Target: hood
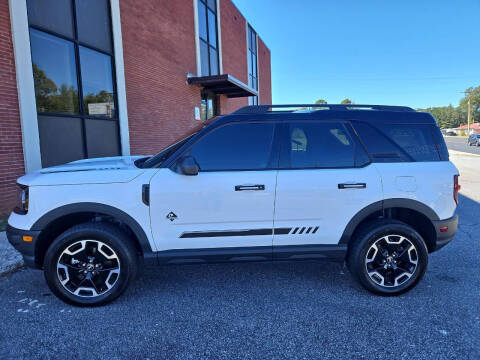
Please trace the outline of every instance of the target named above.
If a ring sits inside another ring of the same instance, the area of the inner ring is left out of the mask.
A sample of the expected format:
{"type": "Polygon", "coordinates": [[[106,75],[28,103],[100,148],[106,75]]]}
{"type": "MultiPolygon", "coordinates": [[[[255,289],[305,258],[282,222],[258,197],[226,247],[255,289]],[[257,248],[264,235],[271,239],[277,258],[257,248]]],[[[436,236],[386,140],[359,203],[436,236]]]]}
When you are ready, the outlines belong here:
{"type": "Polygon", "coordinates": [[[88,159],[75,161],[65,164],[42,169],[27,174],[19,179],[18,182],[27,186],[48,185],[52,185],[83,184],[88,183],[92,184],[113,183],[123,183],[131,181],[146,170],[135,167],[134,161],[138,160],[147,156],[120,156],[118,157],[111,157],[88,159]]]}

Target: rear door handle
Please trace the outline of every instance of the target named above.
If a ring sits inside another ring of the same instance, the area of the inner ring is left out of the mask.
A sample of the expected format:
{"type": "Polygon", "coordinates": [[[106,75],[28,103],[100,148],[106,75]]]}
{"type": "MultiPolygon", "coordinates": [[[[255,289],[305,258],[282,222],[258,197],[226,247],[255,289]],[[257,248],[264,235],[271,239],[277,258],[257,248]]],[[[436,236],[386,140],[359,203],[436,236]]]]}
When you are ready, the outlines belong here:
{"type": "Polygon", "coordinates": [[[265,185],[236,185],[235,187],[235,191],[247,191],[251,190],[256,191],[265,190],[265,185]]]}
{"type": "Polygon", "coordinates": [[[338,184],[338,189],[346,189],[353,188],[355,189],[366,188],[366,183],[340,183],[342,184],[338,184]]]}

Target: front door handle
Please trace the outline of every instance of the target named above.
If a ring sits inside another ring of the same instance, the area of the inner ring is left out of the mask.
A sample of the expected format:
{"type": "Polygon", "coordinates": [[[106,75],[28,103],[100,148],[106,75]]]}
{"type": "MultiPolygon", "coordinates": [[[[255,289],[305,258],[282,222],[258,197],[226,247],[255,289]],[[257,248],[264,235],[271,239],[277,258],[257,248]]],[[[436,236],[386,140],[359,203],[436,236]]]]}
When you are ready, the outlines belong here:
{"type": "Polygon", "coordinates": [[[235,191],[247,191],[252,190],[254,191],[265,190],[265,185],[236,185],[235,187],[235,191]]]}
{"type": "Polygon", "coordinates": [[[338,184],[338,189],[346,189],[353,188],[355,189],[366,188],[366,183],[340,183],[342,184],[338,184]]]}

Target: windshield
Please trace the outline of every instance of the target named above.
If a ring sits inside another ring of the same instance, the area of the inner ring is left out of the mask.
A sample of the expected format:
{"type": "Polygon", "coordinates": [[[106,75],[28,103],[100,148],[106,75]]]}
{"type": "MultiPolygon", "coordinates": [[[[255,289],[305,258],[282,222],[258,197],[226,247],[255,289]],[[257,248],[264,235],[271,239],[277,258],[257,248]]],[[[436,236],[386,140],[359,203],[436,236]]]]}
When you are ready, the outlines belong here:
{"type": "Polygon", "coordinates": [[[214,119],[208,121],[201,124],[190,130],[177,139],[172,143],[157,154],[147,159],[142,159],[142,162],[137,164],[137,166],[144,168],[156,167],[160,165],[177,150],[182,146],[192,137],[196,134],[202,129],[213,121],[214,119]]]}

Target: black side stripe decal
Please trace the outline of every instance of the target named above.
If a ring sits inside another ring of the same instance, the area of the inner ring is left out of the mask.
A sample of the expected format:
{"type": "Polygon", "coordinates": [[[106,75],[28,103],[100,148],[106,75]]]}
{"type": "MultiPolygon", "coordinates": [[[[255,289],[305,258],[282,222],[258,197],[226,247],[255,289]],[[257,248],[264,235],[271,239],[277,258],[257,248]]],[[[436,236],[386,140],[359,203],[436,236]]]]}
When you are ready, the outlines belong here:
{"type": "MultiPolygon", "coordinates": [[[[250,236],[273,235],[285,235],[289,234],[293,230],[292,235],[298,232],[299,228],[276,228],[274,229],[266,228],[264,229],[242,230],[231,230],[196,232],[185,232],[180,235],[180,238],[194,238],[217,237],[223,237],[246,236],[250,236]]],[[[307,233],[315,234],[319,227],[317,226],[311,232],[311,228],[313,227],[309,227],[307,233]]],[[[304,226],[299,233],[300,235],[304,232],[306,228],[304,226]]]]}

